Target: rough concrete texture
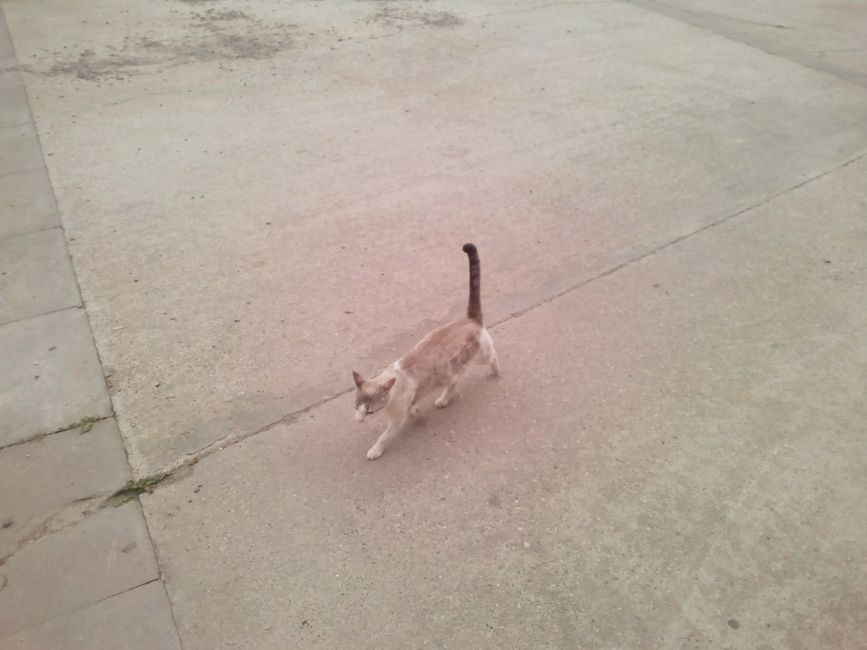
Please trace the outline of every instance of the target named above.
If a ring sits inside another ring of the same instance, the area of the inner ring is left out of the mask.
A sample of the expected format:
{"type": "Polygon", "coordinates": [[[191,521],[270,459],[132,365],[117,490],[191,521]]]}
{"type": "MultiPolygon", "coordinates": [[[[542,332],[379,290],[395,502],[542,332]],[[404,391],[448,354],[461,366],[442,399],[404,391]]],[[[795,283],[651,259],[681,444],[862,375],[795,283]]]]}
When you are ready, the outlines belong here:
{"type": "Polygon", "coordinates": [[[119,507],[102,509],[87,517],[83,522],[26,544],[0,566],[3,587],[0,591],[0,638],[65,614],[158,578],[158,572],[145,525],[137,503],[128,503],[119,507]]]}
{"type": "Polygon", "coordinates": [[[7,650],[181,650],[162,585],[156,580],[144,585],[16,634],[0,639],[0,647],[7,650]]]}
{"type": "Polygon", "coordinates": [[[79,305],[80,299],[76,282],[66,250],[63,233],[60,229],[54,228],[0,239],[0,324],[23,319],[79,305]]]}
{"type": "Polygon", "coordinates": [[[37,9],[15,2],[5,9],[27,77],[77,270],[135,472],[148,475],[231,435],[248,433],[349,387],[349,365],[368,371],[389,360],[427,328],[456,313],[464,299],[461,242],[475,239],[485,256],[487,313],[494,319],[522,309],[632,257],[771,196],[867,148],[867,94],[864,89],[646,10],[619,3],[579,3],[553,6],[428,3],[148,3],[88,2],[55,1],[37,9]]]}
{"type": "Polygon", "coordinates": [[[142,498],[185,649],[237,647],[670,648],[860,648],[867,635],[865,400],[867,97],[863,48],[864,12],[853,3],[737,2],[718,7],[697,0],[547,3],[540,0],[323,3],[227,0],[48,0],[40,3],[4,2],[71,250],[134,472],[142,476],[202,455],[142,498]],[[367,372],[394,358],[428,328],[462,311],[467,264],[459,245],[472,239],[482,251],[484,305],[505,373],[498,383],[473,373],[450,408],[429,414],[376,463],[363,457],[382,421],[359,426],[351,419],[350,367],[367,372]]]}
{"type": "Polygon", "coordinates": [[[0,325],[0,348],[4,356],[0,376],[0,447],[27,439],[35,435],[64,429],[86,417],[105,417],[111,414],[111,408],[86,316],[82,309],[73,308],[28,319],[0,325]]]}
{"type": "Polygon", "coordinates": [[[124,485],[130,478],[130,472],[114,419],[94,423],[88,432],[74,429],[43,438],[30,444],[8,447],[0,452],[0,520],[5,524],[0,530],[0,559],[4,558],[28,540],[61,528],[79,519],[84,511],[100,503],[100,499],[113,493],[124,485]]]}
{"type": "Polygon", "coordinates": [[[867,173],[862,160],[492,329],[504,372],[501,382],[467,379],[462,400],[429,417],[374,464],[362,460],[377,425],[350,424],[351,400],[342,398],[198,463],[190,476],[145,498],[145,510],[161,557],[185,648],[241,647],[588,647],[693,647],[856,648],[867,636],[867,514],[864,510],[865,343],[851,334],[867,329],[864,290],[867,192],[850,192],[867,173]]]}

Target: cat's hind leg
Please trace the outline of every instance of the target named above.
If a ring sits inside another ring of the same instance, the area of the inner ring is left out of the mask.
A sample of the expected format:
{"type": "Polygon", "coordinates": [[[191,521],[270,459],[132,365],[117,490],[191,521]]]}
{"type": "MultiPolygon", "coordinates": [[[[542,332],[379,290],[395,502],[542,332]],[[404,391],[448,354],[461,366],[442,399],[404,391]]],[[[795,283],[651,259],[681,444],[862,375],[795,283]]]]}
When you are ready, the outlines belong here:
{"type": "Polygon", "coordinates": [[[491,378],[495,378],[499,377],[500,371],[498,357],[491,337],[487,329],[483,328],[479,336],[480,351],[479,358],[481,362],[489,365],[491,378]]]}

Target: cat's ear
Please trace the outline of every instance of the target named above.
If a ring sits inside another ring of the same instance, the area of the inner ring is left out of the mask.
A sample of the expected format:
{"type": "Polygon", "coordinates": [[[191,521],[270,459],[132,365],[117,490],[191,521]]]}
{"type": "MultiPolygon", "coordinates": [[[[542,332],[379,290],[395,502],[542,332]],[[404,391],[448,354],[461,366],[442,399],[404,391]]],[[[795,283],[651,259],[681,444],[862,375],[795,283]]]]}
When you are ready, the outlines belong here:
{"type": "Polygon", "coordinates": [[[393,377],[384,383],[383,388],[383,392],[386,392],[390,390],[394,384],[396,380],[396,377],[393,377]]]}
{"type": "Polygon", "coordinates": [[[364,383],[364,379],[363,378],[360,374],[353,370],[352,373],[354,381],[357,387],[361,388],[364,383]]]}

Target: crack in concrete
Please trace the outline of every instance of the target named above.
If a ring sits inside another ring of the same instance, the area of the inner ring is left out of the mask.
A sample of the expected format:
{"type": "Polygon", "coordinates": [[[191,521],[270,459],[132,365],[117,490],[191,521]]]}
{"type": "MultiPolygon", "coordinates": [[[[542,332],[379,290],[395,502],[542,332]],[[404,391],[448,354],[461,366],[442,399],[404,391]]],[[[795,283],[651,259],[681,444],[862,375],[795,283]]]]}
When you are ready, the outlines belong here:
{"type": "Polygon", "coordinates": [[[492,327],[516,318],[537,308],[585,286],[597,280],[608,276],[634,263],[642,260],[703,232],[717,227],[731,220],[766,204],[790,192],[798,189],[816,180],[856,162],[867,155],[867,151],[863,151],[857,155],[841,163],[823,171],[750,205],[653,248],[645,252],[630,258],[606,270],[579,282],[522,310],[517,311],[491,325],[492,327]]]}
{"type": "MultiPolygon", "coordinates": [[[[15,234],[0,236],[0,241],[13,239],[19,237],[45,232],[52,230],[58,229],[62,229],[62,226],[58,225],[49,226],[15,234]]],[[[68,309],[66,308],[62,308],[59,310],[68,309]]],[[[17,322],[15,321],[7,321],[10,322],[17,322]]]]}
{"type": "Polygon", "coordinates": [[[86,434],[90,429],[95,424],[114,417],[112,414],[107,416],[91,417],[86,417],[77,422],[65,425],[57,430],[32,434],[20,440],[16,441],[0,446],[0,452],[6,449],[17,446],[39,441],[57,434],[87,427],[87,431],[81,431],[86,434]]]}
{"type": "Polygon", "coordinates": [[[780,25],[760,23],[706,12],[696,12],[657,0],[621,0],[622,2],[703,30],[707,32],[756,49],[770,55],[804,67],[862,87],[867,87],[867,74],[839,64],[834,63],[823,58],[756,34],[748,34],[727,23],[738,22],[748,24],[765,25],[774,29],[795,29],[780,25]]]}
{"type": "MultiPolygon", "coordinates": [[[[84,306],[82,302],[76,304],[54,309],[30,316],[24,316],[26,317],[11,320],[0,323],[0,327],[12,324],[34,319],[64,311],[72,309],[82,309],[84,306]]],[[[24,233],[20,235],[15,236],[21,236],[32,233],[24,233]]]]}
{"type": "Polygon", "coordinates": [[[106,493],[98,493],[84,497],[80,497],[58,508],[43,518],[37,523],[28,527],[29,531],[21,537],[10,552],[0,558],[0,568],[24,547],[46,536],[74,527],[103,506],[90,507],[106,497],[106,493]]]}
{"type": "MultiPolygon", "coordinates": [[[[835,165],[745,207],[632,257],[573,285],[555,294],[548,296],[489,325],[491,329],[524,315],[598,280],[611,275],[624,268],[667,249],[704,232],[715,228],[787,194],[848,166],[867,156],[867,151],[863,151],[841,163],[835,165]]],[[[140,479],[147,487],[138,492],[151,492],[162,485],[171,483],[183,477],[179,471],[191,467],[204,458],[265,432],[281,424],[290,424],[303,414],[350,393],[354,389],[350,388],[319,400],[301,409],[294,411],[250,432],[227,436],[195,452],[188,454],[166,468],[140,479]]]]}
{"type": "Polygon", "coordinates": [[[247,439],[265,432],[281,424],[290,424],[298,419],[301,415],[351,392],[353,389],[349,388],[321,399],[302,408],[285,415],[250,432],[229,435],[196,451],[185,455],[162,470],[153,473],[131,482],[112,496],[120,495],[124,489],[150,493],[157,487],[164,484],[169,484],[179,477],[178,472],[183,469],[191,467],[203,459],[228,447],[233,446],[247,439]]]}

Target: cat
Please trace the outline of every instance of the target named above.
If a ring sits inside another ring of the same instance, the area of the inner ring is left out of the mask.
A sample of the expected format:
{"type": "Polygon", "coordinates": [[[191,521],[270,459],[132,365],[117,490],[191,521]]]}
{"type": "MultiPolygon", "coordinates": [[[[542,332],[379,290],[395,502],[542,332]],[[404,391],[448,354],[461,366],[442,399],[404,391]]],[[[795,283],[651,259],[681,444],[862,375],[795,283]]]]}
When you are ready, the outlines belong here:
{"type": "Polygon", "coordinates": [[[483,325],[480,295],[480,261],[475,244],[467,243],[462,248],[469,258],[469,298],[465,317],[435,329],[418,342],[412,349],[377,375],[367,380],[353,369],[352,374],[356,386],[355,417],[359,423],[367,416],[384,409],[388,417],[388,426],[367,453],[367,459],[378,459],[401,431],[410,416],[418,414],[417,403],[426,394],[441,387],[442,391],[434,403],[439,408],[446,407],[454,395],[457,379],[466,365],[473,360],[489,365],[491,378],[499,377],[499,362],[490,333],[483,325]]]}

